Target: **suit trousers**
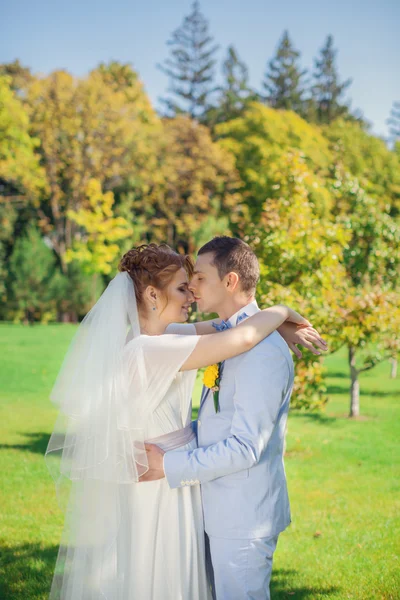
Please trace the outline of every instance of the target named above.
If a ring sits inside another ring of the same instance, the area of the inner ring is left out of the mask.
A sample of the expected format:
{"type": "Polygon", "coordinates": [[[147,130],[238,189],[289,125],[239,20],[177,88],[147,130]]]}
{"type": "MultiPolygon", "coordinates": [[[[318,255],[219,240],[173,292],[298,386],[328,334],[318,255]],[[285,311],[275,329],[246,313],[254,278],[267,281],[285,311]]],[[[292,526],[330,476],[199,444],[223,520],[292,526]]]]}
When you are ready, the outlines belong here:
{"type": "Polygon", "coordinates": [[[208,574],[213,590],[213,600],[270,600],[270,584],[273,556],[278,540],[278,535],[267,538],[243,539],[229,539],[213,537],[206,534],[206,561],[208,574]]]}

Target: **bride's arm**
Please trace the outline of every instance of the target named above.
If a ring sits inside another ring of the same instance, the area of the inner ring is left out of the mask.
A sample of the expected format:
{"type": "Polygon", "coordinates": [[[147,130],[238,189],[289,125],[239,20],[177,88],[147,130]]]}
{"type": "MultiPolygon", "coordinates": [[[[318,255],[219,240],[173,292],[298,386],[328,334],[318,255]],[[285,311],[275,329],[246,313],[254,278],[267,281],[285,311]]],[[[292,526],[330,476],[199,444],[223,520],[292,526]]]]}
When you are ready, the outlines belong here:
{"type": "MultiPolygon", "coordinates": [[[[300,345],[316,355],[320,354],[319,349],[324,351],[327,350],[327,345],[320,335],[317,330],[310,326],[300,325],[296,323],[286,321],[277,328],[278,333],[282,336],[292,351],[298,358],[302,358],[302,352],[298,349],[296,345],[300,345]]],[[[223,321],[219,318],[202,321],[194,322],[195,331],[197,335],[206,335],[213,334],[217,331],[213,324],[218,325],[223,321]]]]}
{"type": "Polygon", "coordinates": [[[283,305],[277,305],[261,311],[244,321],[240,326],[210,335],[202,335],[195,348],[181,368],[182,371],[196,369],[228,359],[248,351],[277,329],[283,322],[288,321],[304,325],[310,325],[310,323],[295,311],[283,305]]]}
{"type": "Polygon", "coordinates": [[[194,322],[193,325],[195,326],[197,335],[205,335],[212,334],[216,332],[216,328],[212,325],[214,324],[218,325],[223,321],[219,318],[215,318],[217,319],[209,319],[207,320],[194,322]]]}

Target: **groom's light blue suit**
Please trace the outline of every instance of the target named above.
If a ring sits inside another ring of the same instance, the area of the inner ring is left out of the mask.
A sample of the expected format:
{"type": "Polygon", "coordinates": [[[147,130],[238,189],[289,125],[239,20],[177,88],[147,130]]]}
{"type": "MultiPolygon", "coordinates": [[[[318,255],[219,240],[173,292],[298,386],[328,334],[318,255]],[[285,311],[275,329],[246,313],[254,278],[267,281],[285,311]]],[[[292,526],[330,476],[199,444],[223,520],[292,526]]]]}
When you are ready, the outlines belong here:
{"type": "MultiPolygon", "coordinates": [[[[294,375],[293,362],[287,345],[279,333],[274,332],[253,349],[224,363],[219,398],[220,410],[216,413],[211,392],[203,391],[197,424],[198,449],[191,451],[170,451],[164,455],[164,469],[170,488],[201,484],[207,542],[212,561],[212,575],[214,579],[214,593],[217,600],[243,600],[249,598],[256,600],[269,598],[269,586],[273,556],[278,536],[290,523],[290,512],[283,458],[285,430],[294,375]]],[[[228,320],[228,326],[235,326],[241,320],[259,311],[254,301],[228,320]]]]}

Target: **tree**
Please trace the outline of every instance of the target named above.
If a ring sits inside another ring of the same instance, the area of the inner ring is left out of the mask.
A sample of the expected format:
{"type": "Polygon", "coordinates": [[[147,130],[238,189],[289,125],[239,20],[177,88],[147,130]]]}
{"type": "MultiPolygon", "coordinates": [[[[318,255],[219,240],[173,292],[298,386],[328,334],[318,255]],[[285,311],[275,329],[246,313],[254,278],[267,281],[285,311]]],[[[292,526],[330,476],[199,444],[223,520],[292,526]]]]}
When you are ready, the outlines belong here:
{"type": "Polygon", "coordinates": [[[62,282],[62,293],[57,305],[58,314],[57,321],[77,323],[79,319],[84,317],[104,290],[105,286],[104,278],[100,275],[93,276],[84,272],[80,263],[75,260],[68,263],[68,269],[67,276],[63,275],[62,282]]]}
{"type": "Polygon", "coordinates": [[[342,344],[347,345],[351,380],[350,401],[350,417],[357,417],[360,413],[360,393],[359,374],[372,368],[384,359],[396,356],[400,349],[400,226],[396,219],[380,207],[379,202],[365,193],[356,179],[345,173],[337,172],[333,186],[337,201],[335,205],[336,220],[344,226],[347,231],[351,233],[351,237],[343,252],[343,264],[346,275],[340,285],[340,294],[333,295],[330,300],[331,311],[337,315],[336,328],[332,331],[338,348],[342,344]]]}
{"type": "Polygon", "coordinates": [[[267,198],[274,194],[275,176],[275,169],[277,162],[291,151],[300,151],[315,177],[309,190],[311,197],[321,214],[330,209],[332,197],[324,185],[324,177],[328,174],[333,158],[328,142],[317,127],[308,123],[292,111],[278,111],[258,103],[253,103],[249,109],[240,117],[232,121],[218,125],[216,131],[220,144],[234,155],[237,168],[243,184],[243,203],[247,208],[249,221],[257,224],[267,198]]]}
{"type": "MultiPolygon", "coordinates": [[[[67,273],[66,253],[80,234],[79,226],[68,216],[70,210],[78,211],[87,205],[86,187],[91,178],[99,181],[103,189],[110,190],[123,182],[125,177],[138,175],[144,163],[148,162],[154,133],[159,124],[156,116],[143,96],[141,85],[132,83],[129,89],[113,84],[106,85],[104,69],[89,74],[87,78],[77,80],[64,71],[56,72],[45,78],[35,80],[29,89],[29,103],[33,133],[41,140],[39,149],[46,174],[49,191],[43,198],[39,210],[42,229],[48,236],[59,259],[63,272],[67,273]]],[[[107,76],[111,77],[109,70],[107,76]]]]}
{"type": "MultiPolygon", "coordinates": [[[[398,171],[398,156],[386,148],[382,141],[367,134],[359,125],[339,120],[323,128],[308,123],[292,112],[278,111],[254,103],[239,119],[216,126],[220,144],[233,153],[243,185],[244,218],[236,227],[240,234],[246,236],[260,258],[262,269],[260,292],[264,302],[294,302],[316,326],[329,333],[329,346],[333,352],[344,345],[351,349],[352,403],[351,414],[357,414],[357,397],[358,373],[366,367],[370,368],[385,357],[394,356],[398,351],[400,319],[396,305],[400,306],[399,287],[400,266],[399,257],[400,230],[395,205],[398,171]]],[[[325,394],[322,367],[316,358],[306,356],[299,366],[295,405],[307,407],[323,403],[325,394]]]]}
{"type": "Polygon", "coordinates": [[[10,79],[10,88],[21,98],[25,98],[27,89],[34,78],[30,69],[30,68],[23,66],[18,59],[12,62],[0,64],[0,76],[8,76],[10,79]]]}
{"type": "Polygon", "coordinates": [[[338,164],[349,173],[358,179],[358,183],[368,195],[375,199],[383,211],[387,212],[393,217],[400,215],[400,153],[396,153],[396,146],[392,152],[382,139],[377,138],[364,130],[360,124],[339,119],[329,125],[322,128],[324,135],[329,141],[333,157],[332,162],[334,166],[338,164]]]}
{"type": "Polygon", "coordinates": [[[90,274],[109,274],[120,254],[120,243],[132,235],[133,231],[128,222],[122,217],[115,217],[113,211],[114,197],[111,191],[103,193],[100,184],[97,180],[93,179],[88,182],[86,189],[87,200],[86,207],[76,211],[68,210],[68,217],[80,227],[81,231],[80,237],[74,241],[72,247],[67,250],[66,258],[67,262],[75,261],[81,265],[84,272],[90,274]]]}
{"type": "Polygon", "coordinates": [[[6,306],[7,298],[7,291],[6,287],[7,275],[7,260],[12,252],[13,244],[13,236],[15,225],[18,215],[16,205],[4,198],[0,202],[0,301],[0,318],[2,318],[4,314],[4,310],[6,306]]]}
{"type": "MultiPolygon", "coordinates": [[[[320,181],[314,174],[299,151],[288,151],[275,159],[269,173],[271,182],[257,222],[248,224],[245,238],[252,246],[260,262],[261,279],[258,291],[263,305],[278,303],[293,303],[317,328],[329,333],[333,325],[330,294],[335,293],[337,282],[345,277],[341,261],[343,248],[350,236],[344,227],[331,221],[330,214],[322,215],[312,196],[313,184],[320,185],[320,181]]],[[[323,362],[310,353],[304,353],[303,359],[296,362],[296,379],[292,402],[294,408],[318,409],[327,402],[323,362]]]]}
{"type": "Polygon", "coordinates": [[[210,35],[208,22],[200,11],[199,2],[195,1],[192,6],[192,12],[185,17],[181,26],[173,32],[172,37],[168,44],[172,48],[171,57],[166,59],[159,67],[169,78],[170,82],[169,92],[170,96],[162,100],[166,107],[167,116],[173,116],[184,113],[189,115],[193,118],[200,118],[209,104],[211,95],[213,93],[214,69],[216,62],[214,57],[218,47],[213,43],[213,39],[210,35]]]}
{"type": "Polygon", "coordinates": [[[28,203],[37,204],[39,195],[45,187],[44,171],[39,164],[39,158],[36,152],[38,141],[30,136],[30,124],[27,112],[23,104],[11,86],[12,82],[11,77],[2,75],[0,79],[0,296],[6,302],[6,263],[12,251],[14,240],[15,228],[18,218],[26,209],[28,203]]]}
{"type": "Polygon", "coordinates": [[[246,66],[240,59],[234,47],[229,45],[228,54],[223,64],[222,70],[224,78],[223,84],[217,88],[219,95],[216,105],[208,109],[202,121],[212,127],[219,123],[228,121],[241,115],[251,102],[256,99],[256,93],[249,87],[248,78],[248,70],[246,66]]]}
{"type": "Polygon", "coordinates": [[[40,141],[30,136],[30,126],[29,117],[24,106],[11,87],[11,78],[7,76],[0,76],[0,130],[1,134],[0,143],[0,201],[23,198],[28,197],[32,200],[36,199],[44,185],[44,173],[39,164],[39,157],[35,151],[40,141]]]}
{"type": "Polygon", "coordinates": [[[52,251],[45,243],[36,227],[31,224],[24,235],[16,240],[9,264],[10,291],[9,308],[9,315],[16,319],[21,319],[31,324],[35,321],[47,321],[55,318],[58,301],[62,294],[63,286],[62,278],[57,270],[55,257],[52,251]]]}
{"type": "MultiPolygon", "coordinates": [[[[348,227],[354,227],[354,237],[350,252],[345,254],[349,269],[358,279],[342,302],[344,306],[348,298],[357,297],[361,303],[363,294],[382,303],[381,296],[382,290],[386,290],[393,302],[394,294],[398,294],[400,269],[397,265],[398,245],[394,242],[399,236],[400,196],[400,154],[396,150],[396,144],[392,152],[383,141],[371,135],[358,124],[339,119],[323,129],[324,133],[331,142],[335,168],[332,176],[336,199],[335,211],[348,219],[348,227]],[[369,244],[373,238],[374,245],[369,244]],[[368,272],[364,271],[368,265],[368,272]],[[371,283],[370,279],[375,272],[371,283]]],[[[370,328],[362,336],[360,344],[355,331],[362,332],[365,325],[365,319],[360,308],[360,321],[354,321],[356,312],[352,309],[348,314],[352,314],[352,329],[346,329],[350,334],[346,342],[349,346],[355,341],[352,371],[355,383],[353,387],[357,393],[358,381],[358,373],[363,371],[366,364],[370,369],[385,357],[390,356],[392,363],[392,376],[395,372],[398,352],[395,311],[388,304],[381,309],[393,313],[389,324],[379,323],[380,318],[379,313],[373,312],[376,318],[374,331],[371,324],[371,316],[368,321],[370,328]]],[[[353,398],[355,407],[359,405],[359,396],[356,392],[353,398]]],[[[358,413],[356,407],[353,412],[358,413]]]]}
{"type": "Polygon", "coordinates": [[[147,197],[148,217],[148,230],[152,240],[165,241],[170,245],[186,252],[193,252],[198,241],[204,238],[205,231],[208,235],[230,232],[227,225],[240,217],[240,197],[238,192],[240,184],[234,165],[234,158],[220,146],[218,142],[213,142],[209,131],[206,127],[184,115],[164,122],[163,146],[160,148],[159,167],[154,176],[153,186],[147,197]]]}
{"type": "Polygon", "coordinates": [[[343,95],[352,82],[351,78],[341,83],[340,83],[336,65],[336,58],[337,52],[333,46],[333,36],[329,35],[326,40],[324,47],[320,51],[320,56],[314,60],[314,69],[313,78],[315,83],[312,88],[312,93],[316,108],[316,120],[320,123],[330,123],[336,119],[345,116],[349,114],[349,107],[342,99],[343,95]]]}
{"type": "Polygon", "coordinates": [[[265,99],[271,107],[281,109],[292,110],[300,114],[304,113],[304,98],[305,90],[303,81],[306,71],[301,69],[298,63],[300,54],[294,47],[286,30],[279,43],[275,56],[268,64],[268,68],[265,74],[262,86],[265,91],[265,99]]]}
{"type": "Polygon", "coordinates": [[[155,114],[150,101],[145,91],[142,83],[137,72],[135,71],[130,63],[122,63],[118,61],[111,61],[108,63],[100,63],[96,69],[92,70],[90,74],[96,76],[100,76],[106,86],[110,88],[116,93],[123,93],[127,102],[131,107],[134,106],[136,118],[144,123],[157,124],[158,120],[155,114]]]}

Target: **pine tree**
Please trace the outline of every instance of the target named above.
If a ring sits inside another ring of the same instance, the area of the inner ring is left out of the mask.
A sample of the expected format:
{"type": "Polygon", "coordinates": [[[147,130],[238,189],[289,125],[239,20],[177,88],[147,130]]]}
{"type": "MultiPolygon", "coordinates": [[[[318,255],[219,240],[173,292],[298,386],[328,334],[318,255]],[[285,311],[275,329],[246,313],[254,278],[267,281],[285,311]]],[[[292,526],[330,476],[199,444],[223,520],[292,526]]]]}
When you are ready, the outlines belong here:
{"type": "Polygon", "coordinates": [[[248,80],[249,78],[247,66],[241,61],[235,48],[229,45],[227,56],[222,67],[222,71],[224,78],[223,84],[217,88],[219,95],[217,104],[208,110],[203,121],[207,124],[212,127],[219,123],[228,121],[241,115],[250,102],[257,99],[256,93],[249,87],[248,80]]]}
{"type": "Polygon", "coordinates": [[[342,99],[343,94],[350,85],[353,80],[349,79],[340,83],[335,61],[337,52],[333,46],[333,36],[329,35],[326,40],[325,45],[320,52],[320,57],[315,59],[313,77],[315,82],[312,89],[312,93],[315,106],[315,117],[318,123],[329,123],[341,116],[350,116],[349,106],[342,99]]]}
{"type": "Polygon", "coordinates": [[[218,47],[213,43],[213,39],[208,33],[209,26],[208,22],[200,11],[199,2],[194,1],[191,14],[185,17],[182,25],[172,34],[172,38],[168,43],[171,47],[171,57],[165,60],[159,67],[170,79],[170,97],[161,100],[166,105],[167,116],[174,116],[178,114],[187,114],[194,118],[199,118],[210,103],[210,97],[213,92],[214,69],[216,62],[214,57],[218,47]]]}
{"type": "Polygon", "coordinates": [[[44,241],[35,225],[30,224],[24,234],[16,240],[12,254],[10,258],[8,272],[9,306],[12,315],[22,318],[25,322],[30,323],[43,319],[47,313],[55,319],[57,303],[60,300],[65,282],[56,266],[56,260],[53,252],[44,241]]]}
{"type": "Polygon", "coordinates": [[[269,63],[262,85],[266,92],[265,99],[268,104],[274,108],[280,108],[288,110],[292,110],[300,114],[304,112],[304,96],[305,92],[303,79],[307,70],[302,70],[298,63],[300,54],[294,47],[290,39],[287,31],[285,31],[280,42],[275,56],[269,63]]]}

